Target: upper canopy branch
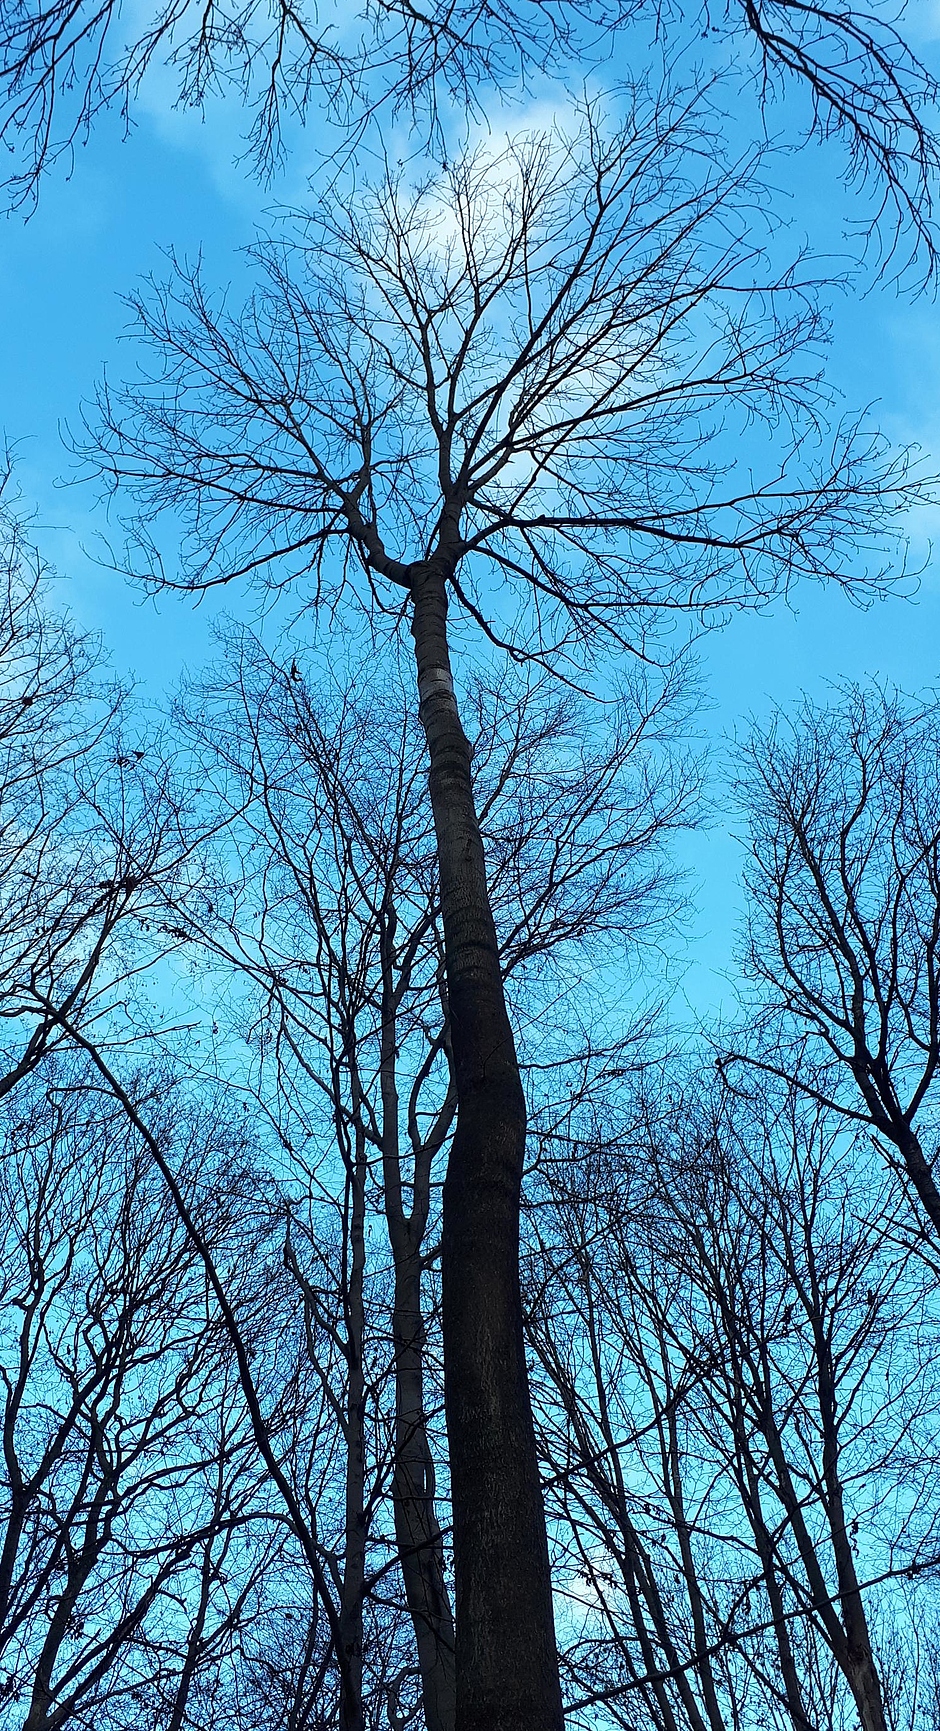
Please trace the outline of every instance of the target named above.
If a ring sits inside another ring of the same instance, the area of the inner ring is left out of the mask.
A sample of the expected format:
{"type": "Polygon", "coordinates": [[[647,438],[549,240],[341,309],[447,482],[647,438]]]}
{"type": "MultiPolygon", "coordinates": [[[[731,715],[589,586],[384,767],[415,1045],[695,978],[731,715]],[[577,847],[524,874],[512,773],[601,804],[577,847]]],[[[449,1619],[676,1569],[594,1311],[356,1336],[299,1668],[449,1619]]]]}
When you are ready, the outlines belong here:
{"type": "Polygon", "coordinates": [[[130,115],[139,87],[153,65],[169,65],[175,75],[179,104],[199,107],[212,95],[234,86],[251,117],[250,140],[256,160],[266,172],[282,154],[284,122],[304,115],[311,100],[326,101],[334,120],[357,137],[378,109],[405,110],[440,132],[442,106],[455,99],[464,111],[479,108],[484,87],[510,88],[569,60],[608,65],[617,55],[618,37],[635,27],[623,57],[647,50],[650,23],[672,60],[703,36],[718,40],[724,58],[755,74],[759,104],[783,89],[809,96],[809,130],[846,141],[849,178],[869,180],[874,196],[872,228],[879,225],[889,254],[905,232],[930,267],[935,254],[933,192],[938,163],[935,121],[937,82],[899,26],[896,0],[870,0],[868,8],[835,9],[816,0],[735,0],[714,11],[698,0],[468,0],[361,0],[356,29],[339,31],[313,0],[157,0],[125,29],[120,0],[0,0],[0,136],[14,157],[7,185],[15,201],[34,195],[44,168],[83,137],[100,112],[114,106],[130,115]]]}
{"type": "MultiPolygon", "coordinates": [[[[390,175],[354,203],[323,209],[256,250],[262,285],[240,314],[213,307],[196,272],[177,263],[172,284],[133,304],[156,364],[135,385],[102,394],[95,463],[139,498],[138,551],[164,506],[181,514],[187,529],[178,583],[195,589],[252,570],[279,584],[312,572],[317,601],[335,595],[358,571],[408,590],[413,566],[436,559],[477,621],[521,655],[573,651],[602,632],[639,639],[677,609],[700,615],[764,600],[806,574],[875,593],[899,575],[893,547],[899,510],[923,490],[907,459],[852,419],[827,426],[830,404],[818,371],[824,328],[808,271],[777,268],[756,245],[760,186],[752,159],[701,171],[702,116],[686,98],[667,103],[636,92],[628,121],[609,131],[589,108],[575,137],[523,137],[499,157],[476,152],[417,190],[390,175]]],[[[158,585],[167,577],[154,561],[143,574],[158,585]]]]}

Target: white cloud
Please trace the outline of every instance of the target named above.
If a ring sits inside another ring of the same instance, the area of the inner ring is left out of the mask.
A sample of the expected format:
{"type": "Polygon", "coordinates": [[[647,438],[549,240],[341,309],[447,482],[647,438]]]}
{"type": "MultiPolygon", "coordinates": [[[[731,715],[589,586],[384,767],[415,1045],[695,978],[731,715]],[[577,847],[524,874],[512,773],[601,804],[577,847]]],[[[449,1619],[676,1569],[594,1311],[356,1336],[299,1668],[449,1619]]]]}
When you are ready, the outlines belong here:
{"type": "Polygon", "coordinates": [[[913,42],[922,44],[940,41],[940,0],[916,0],[905,14],[902,26],[903,34],[913,42]]]}

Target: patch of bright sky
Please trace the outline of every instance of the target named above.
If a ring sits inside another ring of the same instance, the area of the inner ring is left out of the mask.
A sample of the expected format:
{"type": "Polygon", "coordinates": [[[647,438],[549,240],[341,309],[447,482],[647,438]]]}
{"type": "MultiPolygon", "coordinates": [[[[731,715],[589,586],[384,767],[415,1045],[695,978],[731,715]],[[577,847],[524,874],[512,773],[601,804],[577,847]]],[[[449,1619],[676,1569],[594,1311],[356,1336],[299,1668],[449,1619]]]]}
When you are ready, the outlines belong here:
{"type": "MultiPolygon", "coordinates": [[[[77,153],[69,176],[60,168],[46,182],[34,217],[9,216],[0,230],[0,428],[18,450],[17,479],[25,504],[35,507],[37,540],[62,577],[61,594],[80,623],[103,632],[117,667],[155,698],[210,656],[213,614],[239,604],[228,594],[195,609],[182,597],[145,602],[98,562],[109,525],[91,490],[57,484],[71,466],[59,435],[63,422],[74,426],[105,365],[120,376],[132,358],[120,341],[129,316],[119,297],[148,273],[163,274],[162,247],[204,257],[207,280],[239,289],[246,271],[237,251],[251,239],[254,225],[273,205],[300,202],[309,168],[329,139],[314,119],[275,186],[262,189],[236,160],[243,148],[244,112],[236,100],[213,105],[206,118],[172,111],[168,86],[157,79],[147,89],[130,136],[107,118],[77,153]]],[[[930,550],[926,520],[917,531],[926,564],[915,600],[891,599],[861,612],[836,591],[806,590],[759,616],[740,616],[708,641],[704,654],[704,684],[711,706],[703,721],[715,744],[773,705],[794,706],[802,690],[820,696],[831,680],[874,677],[916,692],[940,684],[940,568],[930,550]]],[[[835,304],[830,374],[851,404],[878,403],[877,420],[894,440],[919,442],[940,469],[940,335],[936,306],[886,281],[864,297],[845,293],[835,304]]],[[[683,990],[693,1011],[704,1014],[726,997],[734,928],[740,908],[737,880],[741,852],[723,824],[697,835],[682,851],[692,870],[698,913],[683,990]]],[[[837,180],[837,152],[813,148],[801,156],[789,195],[794,227],[839,252],[850,198],[837,180]]],[[[917,11],[922,45],[940,53],[940,0],[917,11]]],[[[526,118],[541,122],[569,104],[565,93],[537,92],[526,118]]],[[[392,139],[392,150],[408,154],[405,137],[392,139]]]]}

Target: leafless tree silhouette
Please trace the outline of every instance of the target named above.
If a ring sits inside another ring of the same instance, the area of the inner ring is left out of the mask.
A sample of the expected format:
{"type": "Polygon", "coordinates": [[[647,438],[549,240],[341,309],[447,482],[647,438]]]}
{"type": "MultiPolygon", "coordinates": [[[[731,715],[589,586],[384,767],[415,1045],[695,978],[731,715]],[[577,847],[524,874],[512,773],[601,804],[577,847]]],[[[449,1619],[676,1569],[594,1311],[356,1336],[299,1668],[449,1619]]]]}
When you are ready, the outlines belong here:
{"type": "MultiPolygon", "coordinates": [[[[525,1100],[503,983],[468,747],[455,693],[446,613],[450,604],[514,657],[577,674],[600,647],[645,652],[664,621],[684,613],[707,618],[778,592],[803,574],[876,590],[885,582],[884,537],[902,500],[918,492],[876,440],[850,425],[825,433],[820,385],[798,367],[819,326],[811,292],[795,272],[766,269],[755,251],[749,168],[704,167],[697,105],[638,98],[624,126],[607,135],[589,111],[576,138],[528,137],[495,161],[474,155],[415,192],[390,179],[352,205],[324,208],[297,238],[261,250],[266,284],[240,317],[214,312],[196,274],[179,271],[171,287],[137,304],[143,333],[156,355],[156,370],[138,386],[101,399],[100,464],[151,513],[172,504],[191,529],[179,577],[151,559],[145,576],[195,590],[248,575],[286,584],[301,578],[304,603],[338,609],[346,592],[359,591],[376,622],[407,620],[413,638],[436,838],[457,1113],[444,1193],[442,1288],[446,1403],[454,1511],[458,1727],[560,1725],[547,1548],[527,1390],[518,1279],[518,1218],[525,1145],[525,1100]],[[753,438],[744,457],[734,435],[762,418],[774,441],[763,481],[753,438]]],[[[137,549],[150,549],[145,516],[137,549]]]]}
{"type": "Polygon", "coordinates": [[[791,725],[780,718],[749,742],[740,792],[752,826],[747,874],[751,920],[745,965],[763,1000],[759,1035],[738,1055],[794,1080],[820,1102],[835,1106],[852,1122],[870,1125],[909,1185],[934,1234],[940,1231],[940,1197],[925,1136],[934,1141],[935,1084],[940,1053],[940,986],[937,954],[940,937],[940,740],[933,701],[921,705],[873,689],[849,688],[829,708],[805,703],[791,725]]]}
{"type": "Polygon", "coordinates": [[[644,1098],[604,1139],[582,1114],[575,1159],[547,1161],[538,1203],[530,1212],[532,1337],[541,1367],[536,1396],[558,1580],[565,1583],[570,1634],[564,1657],[573,1724],[601,1709],[614,1724],[636,1724],[637,1702],[655,1725],[722,1731],[753,1716],[795,1731],[839,1724],[843,1699],[866,1731],[917,1718],[919,1618],[929,1617],[940,1535],[932,1488],[937,1394],[929,1345],[936,1303],[933,1271],[906,1253],[903,1204],[863,1143],[847,1140],[842,1122],[794,1096],[766,1094],[758,1111],[695,1075],[684,1092],[671,1065],[668,1095],[644,1098]],[[893,1621],[904,1631],[900,1678],[894,1677],[893,1621]],[[904,1606],[912,1581],[924,1582],[914,1606],[904,1606]]]}
{"type": "Polygon", "coordinates": [[[10,1092],[61,1039],[60,1016],[90,1027],[134,994],[134,941],[160,908],[186,857],[179,815],[157,741],[131,718],[119,687],[108,677],[99,645],[51,609],[42,566],[14,514],[0,516],[0,990],[0,1097],[10,1092]]]}
{"type": "MultiPolygon", "coordinates": [[[[236,849],[234,877],[223,849],[217,884],[180,910],[204,958],[219,970],[220,990],[256,1056],[255,1094],[277,1126],[292,1203],[286,1255],[304,1304],[311,1361],[326,1366],[343,1430],[347,1481],[344,1587],[351,1644],[361,1659],[369,1594],[393,1592],[394,1577],[376,1561],[375,1523],[390,1494],[405,1598],[412,1618],[425,1721],[432,1731],[445,1731],[455,1720],[453,1621],[434,1486],[447,1484],[434,1414],[439,1406],[438,1304],[423,1295],[437,1286],[440,1170],[447,1157],[456,1109],[436,853],[420,726],[409,708],[404,667],[394,678],[342,673],[336,659],[281,668],[245,633],[232,633],[213,683],[186,698],[185,727],[198,744],[196,774],[209,812],[227,815],[224,837],[236,849]]],[[[581,1029],[566,1029],[557,997],[565,957],[590,940],[594,954],[617,933],[635,943],[668,909],[661,845],[673,826],[685,821],[696,779],[680,755],[657,750],[680,696],[671,686],[643,702],[639,685],[603,747],[582,708],[542,679],[479,686],[473,694],[473,753],[505,981],[511,994],[518,980],[517,1021],[541,1071],[581,1029]]]]}
{"type": "MultiPolygon", "coordinates": [[[[125,1724],[129,1710],[178,1731],[226,1670],[264,1606],[266,1573],[287,1560],[232,1369],[230,1344],[207,1307],[203,1269],[165,1197],[163,1184],[122,1110],[87,1064],[60,1050],[23,1081],[4,1114],[3,1225],[0,1259],[4,1312],[2,1347],[4,1519],[0,1547],[0,1638],[5,1668],[2,1699],[30,1731],[125,1724]]],[[[187,1182],[201,1193],[205,1229],[240,1304],[248,1304],[253,1230],[236,1126],[217,1124],[166,1089],[160,1115],[187,1182]]]]}
{"type": "Polygon", "coordinates": [[[671,58],[704,35],[750,75],[764,104],[781,91],[795,94],[796,126],[845,140],[850,180],[872,184],[875,213],[889,255],[905,230],[934,259],[932,208],[938,154],[934,122],[936,79],[904,35],[893,0],[876,0],[868,7],[837,10],[812,0],[735,0],[720,11],[690,0],[524,0],[476,0],[421,6],[410,0],[364,0],[356,31],[338,28],[328,12],[290,0],[213,0],[199,8],[189,0],[171,0],[128,18],[116,0],[5,0],[0,11],[0,134],[16,155],[10,185],[14,198],[30,197],[46,164],[83,137],[102,111],[114,106],[128,116],[138,87],[153,63],[171,63],[181,104],[198,106],[211,94],[232,86],[248,105],[253,149],[263,167],[278,159],[285,117],[303,115],[313,101],[329,103],[336,118],[355,125],[382,103],[434,117],[443,98],[475,109],[485,88],[499,89],[574,60],[608,60],[612,44],[635,25],[645,52],[652,34],[671,58]]]}

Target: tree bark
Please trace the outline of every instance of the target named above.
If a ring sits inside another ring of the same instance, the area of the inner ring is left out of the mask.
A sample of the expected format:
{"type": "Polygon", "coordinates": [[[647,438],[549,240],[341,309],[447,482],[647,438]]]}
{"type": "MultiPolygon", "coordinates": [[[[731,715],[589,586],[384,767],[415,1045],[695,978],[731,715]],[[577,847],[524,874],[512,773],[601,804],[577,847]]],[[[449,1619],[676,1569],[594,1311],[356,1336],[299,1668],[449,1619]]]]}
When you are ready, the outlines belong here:
{"type": "Polygon", "coordinates": [[[381,945],[382,969],[381,1067],[383,1183],[386,1221],[394,1266],[393,1337],[396,1379],[396,1442],[393,1500],[396,1537],[407,1605],[415,1633],[426,1731],[454,1731],[456,1706],[455,1643],[453,1615],[444,1575],[443,1537],[436,1514],[434,1464],[429,1441],[424,1389],[425,1330],[422,1301],[423,1245],[430,1211],[432,1148],[413,1149],[414,1171],[411,1212],[406,1211],[403,1193],[399,1123],[397,1002],[394,978],[396,915],[391,896],[384,911],[381,945]]]}
{"type": "Polygon", "coordinates": [[[760,1490],[760,1476],[747,1440],[747,1431],[742,1412],[738,1409],[735,1415],[735,1474],[752,1531],[768,1597],[780,1665],[781,1679],[787,1707],[794,1731],[814,1731],[804,1703],[802,1687],[793,1649],[783,1595],[778,1575],[772,1537],[765,1521],[760,1490]]]}
{"type": "Polygon", "coordinates": [[[834,1509],[827,1496],[826,1512],[834,1541],[838,1540],[838,1524],[841,1519],[844,1547],[835,1546],[841,1620],[825,1581],[813,1539],[803,1517],[803,1505],[795,1487],[768,1400],[760,1425],[776,1475],[776,1489],[788,1517],[804,1566],[814,1606],[835,1659],[853,1693],[862,1731],[887,1731],[879,1680],[870,1645],[861,1597],[849,1550],[847,1575],[843,1576],[847,1544],[841,1507],[834,1509]]]}
{"type": "Polygon", "coordinates": [[[470,749],[459,720],[448,654],[446,571],[431,561],[410,570],[420,714],[428,745],[430,793],[437,843],[458,1117],[444,1185],[442,1252],[442,1308],[446,1413],[453,1501],[456,1617],[456,1731],[562,1731],[563,1715],[554,1628],[547,1540],[525,1360],[519,1269],[520,1203],[526,1132],[525,1099],[504,995],[480,829],[472,791],[470,749]]]}
{"type": "Polygon", "coordinates": [[[904,1123],[894,1138],[911,1181],[936,1233],[940,1235],[940,1196],[930,1163],[924,1154],[920,1141],[914,1130],[904,1123]]]}
{"type": "Polygon", "coordinates": [[[415,1632],[427,1731],[454,1731],[456,1708],[455,1643],[452,1613],[443,1573],[443,1540],[435,1509],[435,1479],[424,1409],[422,1349],[424,1332],[420,1293],[420,1257],[414,1256],[396,1262],[393,1329],[396,1364],[396,1459],[393,1493],[396,1533],[407,1603],[415,1632]]]}
{"type": "Polygon", "coordinates": [[[839,1462],[839,1432],[835,1374],[831,1346],[820,1319],[815,1325],[819,1399],[823,1438],[823,1477],[826,1496],[825,1503],[831,1534],[846,1641],[845,1669],[856,1703],[863,1731],[888,1731],[879,1674],[874,1657],[866,1614],[848,1530],[839,1462]]]}
{"type": "Polygon", "coordinates": [[[340,1614],[343,1666],[341,1677],[340,1731],[363,1731],[363,1609],[366,1554],[366,1521],[364,1505],[365,1469],[365,1424],[364,1313],[366,1149],[361,1124],[356,1124],[354,1161],[347,1173],[347,1249],[344,1256],[347,1370],[346,1426],[345,1545],[340,1614]]]}
{"type": "Polygon", "coordinates": [[[940,1235],[940,1196],[932,1165],[925,1155],[918,1136],[898,1100],[889,1066],[883,1058],[873,1057],[867,1043],[864,1004],[861,987],[857,984],[853,1000],[853,1032],[855,1047],[849,1065],[875,1128],[897,1148],[906,1171],[935,1232],[940,1235]]]}

